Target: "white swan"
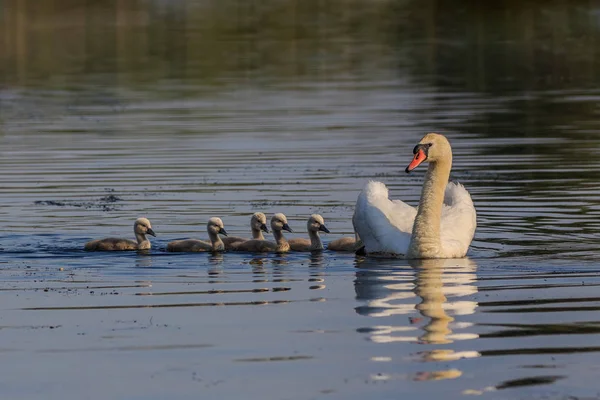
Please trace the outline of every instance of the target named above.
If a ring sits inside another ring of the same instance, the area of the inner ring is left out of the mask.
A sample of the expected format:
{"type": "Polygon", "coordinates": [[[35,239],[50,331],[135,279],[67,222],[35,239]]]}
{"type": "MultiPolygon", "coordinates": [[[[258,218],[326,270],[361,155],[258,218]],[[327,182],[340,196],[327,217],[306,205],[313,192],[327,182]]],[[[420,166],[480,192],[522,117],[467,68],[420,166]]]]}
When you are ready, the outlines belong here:
{"type": "Polygon", "coordinates": [[[399,200],[389,200],[387,187],[381,182],[368,182],[358,197],[353,218],[354,227],[364,244],[367,255],[413,258],[460,258],[465,256],[474,234],[476,226],[476,212],[469,193],[461,184],[448,182],[452,163],[452,153],[450,144],[444,136],[436,133],[426,134],[413,150],[414,158],[405,171],[410,172],[426,160],[429,164],[423,185],[420,202],[417,209],[399,200]]]}

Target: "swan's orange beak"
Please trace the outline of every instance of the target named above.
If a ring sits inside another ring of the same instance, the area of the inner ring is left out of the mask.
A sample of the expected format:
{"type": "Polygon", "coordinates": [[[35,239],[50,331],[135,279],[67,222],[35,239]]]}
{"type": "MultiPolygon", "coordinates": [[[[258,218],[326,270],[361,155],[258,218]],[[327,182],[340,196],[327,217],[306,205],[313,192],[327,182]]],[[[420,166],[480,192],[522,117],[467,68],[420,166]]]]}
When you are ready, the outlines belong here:
{"type": "Polygon", "coordinates": [[[427,156],[423,149],[419,148],[417,148],[413,159],[410,164],[409,164],[405,170],[406,173],[408,173],[415,169],[420,164],[427,159],[427,156]]]}

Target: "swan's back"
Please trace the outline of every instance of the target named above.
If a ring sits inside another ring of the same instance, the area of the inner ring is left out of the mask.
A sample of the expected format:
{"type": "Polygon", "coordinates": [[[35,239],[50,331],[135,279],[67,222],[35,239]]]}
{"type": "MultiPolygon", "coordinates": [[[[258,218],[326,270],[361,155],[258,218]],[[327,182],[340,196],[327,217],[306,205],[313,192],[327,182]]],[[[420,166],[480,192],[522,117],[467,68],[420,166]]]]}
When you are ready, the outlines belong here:
{"type": "Polygon", "coordinates": [[[186,239],[184,240],[178,240],[167,243],[167,251],[172,252],[202,252],[211,251],[214,249],[210,243],[199,240],[193,239],[186,239]]]}
{"type": "Polygon", "coordinates": [[[352,252],[356,251],[356,239],[353,237],[343,237],[332,241],[327,245],[327,249],[331,251],[346,252],[352,252]]]}
{"type": "Polygon", "coordinates": [[[279,250],[276,242],[267,241],[267,240],[252,239],[248,240],[239,242],[234,242],[231,246],[231,250],[235,251],[252,252],[262,253],[263,252],[268,252],[285,251],[289,250],[289,246],[286,241],[287,250],[279,250]]]}
{"type": "Polygon", "coordinates": [[[311,242],[309,239],[303,238],[293,238],[287,240],[290,247],[290,250],[295,251],[304,252],[311,251],[311,242]]]}
{"type": "Polygon", "coordinates": [[[440,232],[443,251],[446,258],[457,258],[464,257],[467,252],[474,235],[476,227],[476,212],[470,195],[462,184],[455,182],[449,182],[445,190],[444,203],[441,220],[441,227],[440,232]]]}
{"type": "Polygon", "coordinates": [[[84,249],[87,251],[117,251],[134,250],[138,250],[138,243],[127,239],[117,238],[106,238],[104,239],[99,239],[88,242],[85,244],[84,249]]]}
{"type": "Polygon", "coordinates": [[[232,236],[228,236],[220,239],[224,242],[225,249],[229,249],[235,244],[239,242],[247,241],[249,239],[240,237],[232,236]]]}
{"type": "Polygon", "coordinates": [[[399,200],[391,201],[388,196],[388,190],[382,182],[369,181],[365,186],[358,197],[353,218],[353,223],[356,231],[364,244],[367,253],[406,254],[409,246],[412,229],[417,210],[413,207],[399,200]]]}

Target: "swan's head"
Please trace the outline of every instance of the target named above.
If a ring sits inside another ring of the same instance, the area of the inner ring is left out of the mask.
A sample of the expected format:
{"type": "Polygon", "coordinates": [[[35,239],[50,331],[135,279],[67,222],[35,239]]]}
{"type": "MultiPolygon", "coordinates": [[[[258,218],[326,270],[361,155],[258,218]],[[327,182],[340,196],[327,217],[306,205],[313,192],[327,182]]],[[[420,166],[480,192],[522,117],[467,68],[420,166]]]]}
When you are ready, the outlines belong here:
{"type": "Polygon", "coordinates": [[[266,215],[261,212],[257,212],[252,215],[251,222],[251,226],[253,230],[261,230],[267,233],[269,233],[269,231],[266,224],[267,222],[266,215]]]}
{"type": "Polygon", "coordinates": [[[207,227],[207,231],[210,233],[217,234],[221,234],[227,237],[227,233],[224,227],[223,221],[219,218],[217,217],[213,217],[208,220],[207,227]]]}
{"type": "Polygon", "coordinates": [[[430,162],[435,162],[439,160],[452,160],[452,153],[450,144],[444,135],[434,133],[427,133],[415,147],[413,150],[414,157],[410,164],[407,167],[405,171],[408,173],[415,169],[419,165],[425,161],[430,162]]]}
{"type": "Polygon", "coordinates": [[[142,217],[137,219],[136,220],[134,224],[134,232],[137,234],[148,234],[153,236],[156,237],[156,235],[151,226],[151,225],[150,221],[146,218],[142,217]]]}
{"type": "Polygon", "coordinates": [[[271,227],[273,231],[278,231],[285,230],[289,232],[293,232],[293,230],[289,227],[287,219],[285,215],[281,213],[276,213],[271,219],[271,227]]]}
{"type": "Polygon", "coordinates": [[[307,223],[307,227],[308,231],[321,231],[326,233],[330,233],[329,229],[325,226],[324,220],[322,216],[318,214],[312,214],[309,218],[307,223]]]}

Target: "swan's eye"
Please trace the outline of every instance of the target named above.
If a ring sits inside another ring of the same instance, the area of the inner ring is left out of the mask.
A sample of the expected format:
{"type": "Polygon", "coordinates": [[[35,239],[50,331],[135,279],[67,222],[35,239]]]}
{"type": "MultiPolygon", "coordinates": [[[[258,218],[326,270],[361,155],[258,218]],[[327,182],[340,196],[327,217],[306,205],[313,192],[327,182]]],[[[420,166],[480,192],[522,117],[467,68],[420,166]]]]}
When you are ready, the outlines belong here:
{"type": "Polygon", "coordinates": [[[427,159],[429,147],[430,148],[432,145],[431,143],[425,143],[423,144],[417,144],[413,150],[413,154],[418,155],[416,154],[421,150],[427,159]]]}

